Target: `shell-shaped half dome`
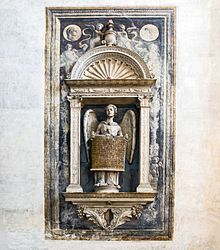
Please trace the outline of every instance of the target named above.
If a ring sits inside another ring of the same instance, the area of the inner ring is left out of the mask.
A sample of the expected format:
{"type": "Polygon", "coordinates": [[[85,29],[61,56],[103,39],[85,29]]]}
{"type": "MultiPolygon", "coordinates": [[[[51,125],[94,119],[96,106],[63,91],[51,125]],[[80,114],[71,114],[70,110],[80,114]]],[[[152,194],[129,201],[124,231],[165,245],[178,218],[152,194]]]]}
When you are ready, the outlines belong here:
{"type": "Polygon", "coordinates": [[[142,79],[151,78],[149,70],[146,64],[140,56],[136,53],[128,49],[117,46],[100,46],[90,50],[80,57],[74,66],[71,73],[71,79],[142,79]]]}
{"type": "Polygon", "coordinates": [[[139,77],[138,75],[132,67],[128,64],[117,59],[111,58],[107,58],[102,60],[96,61],[90,64],[84,71],[82,75],[82,79],[138,79],[139,77]]]}

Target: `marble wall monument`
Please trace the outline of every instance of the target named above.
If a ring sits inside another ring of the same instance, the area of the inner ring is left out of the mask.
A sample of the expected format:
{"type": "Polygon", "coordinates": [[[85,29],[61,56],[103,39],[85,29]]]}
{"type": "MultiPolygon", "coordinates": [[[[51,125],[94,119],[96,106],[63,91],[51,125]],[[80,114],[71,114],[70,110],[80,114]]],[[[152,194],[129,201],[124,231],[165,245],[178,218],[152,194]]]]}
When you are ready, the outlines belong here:
{"type": "Polygon", "coordinates": [[[175,90],[175,8],[156,8],[126,9],[122,8],[102,9],[47,8],[46,55],[45,116],[45,232],[47,239],[104,240],[171,240],[173,235],[174,184],[174,142],[175,108],[174,104],[175,90]]]}

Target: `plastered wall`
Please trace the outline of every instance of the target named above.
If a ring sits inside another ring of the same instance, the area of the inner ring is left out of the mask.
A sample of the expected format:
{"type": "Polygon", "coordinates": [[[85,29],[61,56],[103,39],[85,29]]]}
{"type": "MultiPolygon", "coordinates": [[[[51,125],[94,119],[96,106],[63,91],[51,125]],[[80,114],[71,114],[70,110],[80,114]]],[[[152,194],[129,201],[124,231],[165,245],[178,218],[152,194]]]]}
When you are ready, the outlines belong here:
{"type": "Polygon", "coordinates": [[[17,1],[1,0],[0,7],[0,172],[0,249],[92,249],[96,250],[103,249],[130,249],[134,250],[149,249],[220,249],[220,237],[218,236],[220,228],[220,153],[220,100],[219,96],[220,68],[219,52],[220,48],[220,2],[216,0],[143,1],[122,1],[111,0],[94,1],[47,1],[21,0],[17,1]],[[116,242],[76,241],[57,241],[45,240],[44,235],[44,102],[44,46],[45,24],[45,6],[69,6],[73,7],[82,6],[165,6],[171,4],[177,7],[177,36],[176,40],[177,48],[176,59],[177,63],[176,74],[176,155],[174,237],[173,241],[116,242]]]}

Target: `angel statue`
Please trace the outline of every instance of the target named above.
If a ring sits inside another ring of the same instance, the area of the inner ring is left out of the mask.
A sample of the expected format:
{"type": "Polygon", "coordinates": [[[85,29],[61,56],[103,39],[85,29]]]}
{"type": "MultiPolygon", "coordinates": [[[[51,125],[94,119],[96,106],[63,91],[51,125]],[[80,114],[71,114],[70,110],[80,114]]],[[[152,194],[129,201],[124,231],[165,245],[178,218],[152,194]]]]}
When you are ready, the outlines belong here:
{"type": "Polygon", "coordinates": [[[117,106],[110,104],[105,108],[106,120],[98,122],[95,111],[91,109],[87,110],[84,116],[83,127],[88,162],[91,162],[91,171],[94,171],[95,181],[94,188],[95,186],[95,192],[119,192],[120,187],[119,182],[119,172],[124,171],[125,167],[125,157],[130,165],[132,162],[135,148],[136,120],[135,114],[132,110],[128,110],[124,115],[123,119],[119,126],[118,122],[114,122],[114,118],[117,114],[117,106]]]}

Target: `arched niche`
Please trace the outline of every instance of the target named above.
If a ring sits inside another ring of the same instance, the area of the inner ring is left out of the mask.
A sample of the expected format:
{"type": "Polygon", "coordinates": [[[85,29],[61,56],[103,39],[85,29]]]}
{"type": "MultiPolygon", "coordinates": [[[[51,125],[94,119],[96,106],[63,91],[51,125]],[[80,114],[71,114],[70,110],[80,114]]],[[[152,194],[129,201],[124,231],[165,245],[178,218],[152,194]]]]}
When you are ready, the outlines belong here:
{"type": "Polygon", "coordinates": [[[96,79],[98,80],[103,79],[147,79],[151,78],[150,72],[146,64],[142,58],[136,53],[128,49],[122,47],[116,46],[100,46],[90,50],[82,56],[79,59],[74,66],[71,73],[71,79],[83,79],[87,80],[96,79]]]}

